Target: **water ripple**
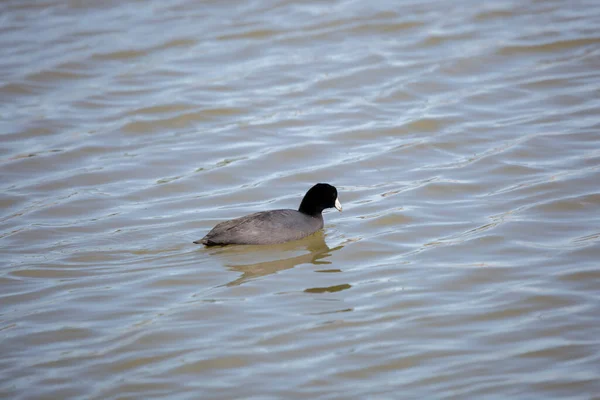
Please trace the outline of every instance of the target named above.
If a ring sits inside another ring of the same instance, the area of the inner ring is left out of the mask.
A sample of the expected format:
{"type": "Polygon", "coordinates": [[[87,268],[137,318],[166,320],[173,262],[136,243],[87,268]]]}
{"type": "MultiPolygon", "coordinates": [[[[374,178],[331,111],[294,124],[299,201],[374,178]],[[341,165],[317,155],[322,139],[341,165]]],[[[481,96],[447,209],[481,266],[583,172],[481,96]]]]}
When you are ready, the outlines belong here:
{"type": "Polygon", "coordinates": [[[551,397],[593,398],[600,390],[597,309],[599,230],[597,177],[600,166],[597,53],[599,7],[594,3],[568,5],[534,1],[490,5],[467,0],[455,4],[407,1],[399,8],[390,2],[366,3],[342,0],[326,3],[252,0],[235,4],[178,0],[169,3],[9,2],[0,5],[3,57],[0,61],[0,134],[2,270],[0,276],[1,398],[35,398],[206,397],[340,398],[389,397],[462,398],[551,397]],[[337,185],[345,212],[325,212],[325,231],[300,241],[279,246],[203,249],[190,243],[220,221],[267,208],[296,208],[306,188],[322,180],[337,185]]]}

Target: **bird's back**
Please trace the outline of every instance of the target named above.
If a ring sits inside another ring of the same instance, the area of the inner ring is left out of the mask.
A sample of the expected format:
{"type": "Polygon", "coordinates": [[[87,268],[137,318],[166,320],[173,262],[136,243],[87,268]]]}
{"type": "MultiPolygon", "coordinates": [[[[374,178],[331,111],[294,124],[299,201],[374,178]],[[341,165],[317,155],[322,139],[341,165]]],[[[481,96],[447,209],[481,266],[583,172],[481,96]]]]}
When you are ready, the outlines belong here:
{"type": "Polygon", "coordinates": [[[222,222],[218,224],[202,239],[197,242],[207,245],[242,244],[275,244],[300,239],[315,232],[323,227],[323,219],[321,215],[315,217],[307,215],[295,210],[287,209],[283,209],[255,213],[243,217],[222,222]]]}

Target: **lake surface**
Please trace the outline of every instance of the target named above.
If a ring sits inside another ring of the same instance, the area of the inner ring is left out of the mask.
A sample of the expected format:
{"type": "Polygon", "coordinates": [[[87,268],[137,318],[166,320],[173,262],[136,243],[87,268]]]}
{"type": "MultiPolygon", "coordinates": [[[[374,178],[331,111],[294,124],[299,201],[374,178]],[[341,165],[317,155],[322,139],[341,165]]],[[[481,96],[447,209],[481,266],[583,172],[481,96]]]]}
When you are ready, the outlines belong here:
{"type": "Polygon", "coordinates": [[[353,399],[374,398],[599,399],[600,387],[600,1],[310,1],[43,1],[13,0],[0,3],[0,250],[0,399],[235,399],[353,399]],[[299,241],[280,245],[207,248],[192,244],[220,221],[267,209],[297,207],[305,191],[318,181],[336,185],[345,211],[328,210],[324,231],[299,241]]]}

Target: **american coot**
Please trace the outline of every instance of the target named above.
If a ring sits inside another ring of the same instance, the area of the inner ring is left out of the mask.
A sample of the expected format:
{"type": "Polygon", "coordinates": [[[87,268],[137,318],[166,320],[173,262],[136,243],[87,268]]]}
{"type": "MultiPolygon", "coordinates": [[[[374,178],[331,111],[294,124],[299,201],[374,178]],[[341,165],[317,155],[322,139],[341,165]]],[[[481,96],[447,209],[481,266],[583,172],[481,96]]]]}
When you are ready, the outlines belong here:
{"type": "Polygon", "coordinates": [[[209,246],[216,245],[241,244],[275,244],[300,239],[314,233],[323,228],[324,223],[322,213],[324,209],[334,207],[342,212],[342,207],[338,199],[337,190],[334,186],[324,183],[318,183],[308,190],[301,203],[298,210],[286,209],[259,212],[235,219],[219,223],[203,238],[193,243],[209,246]]]}

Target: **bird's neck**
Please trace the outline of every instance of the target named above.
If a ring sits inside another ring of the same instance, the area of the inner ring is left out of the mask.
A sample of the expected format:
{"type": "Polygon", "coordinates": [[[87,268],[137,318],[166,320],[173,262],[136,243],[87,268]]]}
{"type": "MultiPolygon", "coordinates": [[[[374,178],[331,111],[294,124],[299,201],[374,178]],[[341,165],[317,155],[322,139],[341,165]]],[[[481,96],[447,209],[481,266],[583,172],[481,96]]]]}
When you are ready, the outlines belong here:
{"type": "Polygon", "coordinates": [[[307,215],[314,217],[318,217],[322,216],[322,213],[323,209],[319,207],[311,207],[306,204],[303,200],[298,210],[300,212],[307,215]]]}

